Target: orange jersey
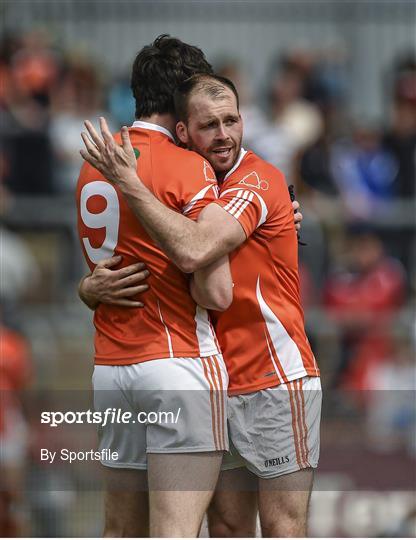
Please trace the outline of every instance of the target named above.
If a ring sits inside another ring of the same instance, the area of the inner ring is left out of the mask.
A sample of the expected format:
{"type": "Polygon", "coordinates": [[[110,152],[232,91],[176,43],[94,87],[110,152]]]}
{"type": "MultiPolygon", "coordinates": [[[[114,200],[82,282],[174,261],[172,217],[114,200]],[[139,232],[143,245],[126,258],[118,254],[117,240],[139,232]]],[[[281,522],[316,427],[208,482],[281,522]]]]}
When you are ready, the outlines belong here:
{"type": "MultiPolygon", "coordinates": [[[[164,254],[155,244],[129,208],[120,191],[87,162],[81,170],[77,188],[78,230],[85,257],[91,271],[101,259],[117,255],[123,256],[121,267],[140,261],[145,262],[150,273],[148,280],[149,289],[137,297],[146,305],[141,310],[100,304],[94,314],[95,336],[95,363],[112,365],[131,364],[154,359],[174,357],[208,357],[219,353],[218,346],[207,311],[194,303],[189,291],[189,279],[164,254]]],[[[170,133],[162,127],[143,122],[135,122],[130,130],[130,137],[138,159],[138,170],[144,183],[160,201],[170,208],[196,220],[201,208],[218,197],[218,188],[214,174],[208,163],[199,155],[176,146],[170,133]]],[[[119,133],[115,139],[120,142],[119,133]]]]}
{"type": "Polygon", "coordinates": [[[293,216],[293,210],[284,176],[281,172],[251,152],[242,151],[236,164],[226,176],[220,190],[220,198],[214,201],[241,223],[248,239],[229,256],[234,285],[232,304],[226,312],[213,312],[216,331],[222,350],[229,374],[229,391],[230,395],[247,393],[274,386],[306,376],[318,376],[319,372],[304,329],[304,316],[300,302],[298,268],[298,245],[293,216]]]}

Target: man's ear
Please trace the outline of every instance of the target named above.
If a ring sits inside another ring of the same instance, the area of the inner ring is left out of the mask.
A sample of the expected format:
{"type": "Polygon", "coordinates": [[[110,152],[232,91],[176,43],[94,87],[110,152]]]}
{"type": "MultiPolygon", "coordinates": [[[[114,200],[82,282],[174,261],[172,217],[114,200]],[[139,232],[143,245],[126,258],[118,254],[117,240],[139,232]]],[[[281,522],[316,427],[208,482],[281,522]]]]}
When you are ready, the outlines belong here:
{"type": "Polygon", "coordinates": [[[178,139],[182,144],[187,145],[189,140],[187,127],[184,122],[180,121],[176,124],[176,134],[178,139]]]}

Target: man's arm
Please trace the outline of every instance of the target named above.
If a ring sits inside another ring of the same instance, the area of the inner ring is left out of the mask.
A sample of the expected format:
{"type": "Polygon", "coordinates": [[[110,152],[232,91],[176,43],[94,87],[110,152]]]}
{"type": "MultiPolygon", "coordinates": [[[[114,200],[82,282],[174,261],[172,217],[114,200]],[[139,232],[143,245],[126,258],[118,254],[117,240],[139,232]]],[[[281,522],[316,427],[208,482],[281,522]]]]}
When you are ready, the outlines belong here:
{"type": "Polygon", "coordinates": [[[247,239],[244,231],[239,223],[225,211],[215,203],[211,203],[203,209],[196,222],[168,208],[162,203],[144,186],[135,173],[131,177],[118,183],[130,207],[148,233],[164,252],[180,270],[186,273],[192,273],[209,265],[213,262],[232,251],[247,239]]]}
{"type": "Polygon", "coordinates": [[[232,287],[233,287],[228,257],[224,256],[219,259],[207,267],[196,272],[191,276],[190,287],[191,295],[197,304],[208,309],[220,311],[225,311],[231,304],[233,297],[232,287]]]}
{"type": "MultiPolygon", "coordinates": [[[[200,213],[197,223],[168,208],[162,203],[146,188],[137,175],[137,163],[127,128],[123,127],[121,131],[122,145],[117,145],[108,128],[104,118],[100,118],[101,138],[89,121],[85,122],[91,140],[85,132],[82,136],[87,151],[81,150],[82,157],[101,172],[107,179],[117,185],[122,192],[133,212],[153,239],[173,262],[185,273],[192,273],[209,265],[213,262],[232,251],[246,240],[246,234],[238,221],[217,204],[210,204],[200,213]]],[[[303,218],[299,213],[294,219],[299,221],[303,218]]]]}
{"type": "Polygon", "coordinates": [[[91,273],[90,273],[82,277],[78,285],[78,295],[81,300],[90,310],[95,311],[99,304],[99,300],[93,295],[90,295],[89,284],[89,278],[91,277],[91,273]]]}
{"type": "Polygon", "coordinates": [[[147,290],[149,287],[146,283],[139,284],[148,278],[149,272],[145,268],[144,263],[136,263],[117,270],[110,269],[121,262],[121,256],[115,256],[109,259],[105,259],[99,262],[92,273],[83,277],[79,283],[78,292],[80,298],[91,310],[95,310],[100,303],[115,305],[125,307],[141,308],[145,306],[143,303],[132,299],[132,297],[147,290]]]}
{"type": "Polygon", "coordinates": [[[210,204],[202,211],[197,223],[163,205],[141,182],[136,173],[137,164],[127,128],[123,127],[121,132],[122,146],[117,145],[108,129],[105,119],[101,118],[100,122],[102,137],[99,136],[90,122],[85,123],[93,143],[85,132],[82,135],[87,151],[81,150],[82,157],[101,172],[107,179],[119,187],[132,210],[149,234],[167,255],[183,272],[192,273],[207,266],[233,250],[246,239],[245,232],[236,220],[216,204],[210,204]]]}
{"type": "Polygon", "coordinates": [[[211,264],[218,259],[231,252],[247,239],[244,231],[239,223],[218,205],[213,202],[204,208],[196,222],[170,209],[160,202],[141,182],[136,175],[129,181],[123,182],[122,191],[129,205],[148,233],[172,261],[185,273],[192,273],[211,264]]]}
{"type": "MultiPolygon", "coordinates": [[[[125,307],[136,308],[144,307],[143,303],[132,299],[132,297],[149,288],[147,284],[138,284],[147,279],[149,272],[145,270],[143,263],[136,263],[118,270],[111,270],[122,260],[119,255],[99,262],[93,272],[83,277],[79,283],[78,292],[80,298],[91,310],[95,310],[101,303],[125,307]]],[[[222,311],[228,308],[232,300],[232,280],[227,256],[194,274],[192,278],[190,287],[193,298],[201,307],[222,311]]]]}

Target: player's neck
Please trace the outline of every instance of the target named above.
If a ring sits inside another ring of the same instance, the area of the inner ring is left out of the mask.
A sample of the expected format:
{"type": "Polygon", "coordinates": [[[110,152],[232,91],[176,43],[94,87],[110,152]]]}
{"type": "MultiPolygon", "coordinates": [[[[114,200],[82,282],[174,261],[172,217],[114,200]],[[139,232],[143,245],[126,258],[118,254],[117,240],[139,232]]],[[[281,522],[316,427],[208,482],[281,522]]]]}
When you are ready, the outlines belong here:
{"type": "Polygon", "coordinates": [[[161,114],[155,113],[148,117],[143,117],[136,119],[138,120],[146,122],[160,126],[166,129],[176,138],[176,121],[173,115],[169,114],[161,114]]]}

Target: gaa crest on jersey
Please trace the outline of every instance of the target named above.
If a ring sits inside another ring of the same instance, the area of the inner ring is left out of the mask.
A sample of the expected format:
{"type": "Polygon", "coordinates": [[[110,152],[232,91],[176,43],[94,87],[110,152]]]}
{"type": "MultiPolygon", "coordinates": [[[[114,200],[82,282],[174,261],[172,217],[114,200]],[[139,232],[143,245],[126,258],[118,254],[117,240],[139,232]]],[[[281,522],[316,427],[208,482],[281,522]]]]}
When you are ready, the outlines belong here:
{"type": "Polygon", "coordinates": [[[265,191],[269,189],[269,181],[260,179],[259,175],[254,171],[252,171],[252,172],[245,176],[239,183],[247,186],[256,188],[265,191]]]}
{"type": "Polygon", "coordinates": [[[204,162],[204,170],[203,168],[204,176],[206,181],[212,183],[217,183],[217,180],[214,172],[211,166],[205,161],[204,162]]]}

